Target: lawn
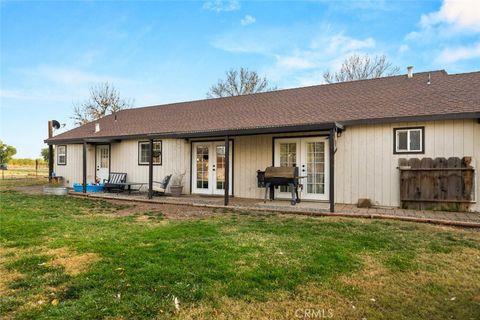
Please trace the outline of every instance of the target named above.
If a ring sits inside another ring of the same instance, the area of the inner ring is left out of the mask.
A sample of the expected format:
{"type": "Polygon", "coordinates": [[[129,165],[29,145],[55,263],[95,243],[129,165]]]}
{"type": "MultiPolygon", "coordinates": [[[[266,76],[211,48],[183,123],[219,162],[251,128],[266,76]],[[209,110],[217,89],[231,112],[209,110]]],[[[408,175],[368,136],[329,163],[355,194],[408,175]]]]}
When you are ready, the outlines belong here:
{"type": "Polygon", "coordinates": [[[0,311],[2,318],[37,319],[156,319],[184,318],[207,319],[215,318],[238,319],[291,319],[321,316],[336,319],[380,319],[480,319],[480,236],[479,231],[391,221],[303,217],[269,214],[218,212],[201,217],[181,218],[166,214],[159,204],[158,210],[132,215],[120,215],[126,206],[80,198],[31,195],[8,190],[0,192],[0,311]]]}

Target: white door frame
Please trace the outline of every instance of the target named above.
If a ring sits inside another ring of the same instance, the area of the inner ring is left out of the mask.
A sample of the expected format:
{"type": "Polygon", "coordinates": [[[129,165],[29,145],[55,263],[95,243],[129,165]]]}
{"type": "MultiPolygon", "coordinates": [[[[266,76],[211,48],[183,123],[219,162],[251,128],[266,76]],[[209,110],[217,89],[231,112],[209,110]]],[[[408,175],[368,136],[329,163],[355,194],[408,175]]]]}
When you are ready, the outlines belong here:
{"type": "MultiPolygon", "coordinates": [[[[325,142],[324,149],[324,194],[316,194],[308,193],[307,182],[307,178],[300,179],[300,183],[303,185],[303,189],[299,195],[301,199],[323,201],[329,201],[329,143],[328,136],[316,136],[314,137],[306,137],[284,138],[279,137],[274,139],[274,166],[280,166],[280,143],[296,143],[296,165],[299,169],[299,175],[303,176],[307,175],[306,169],[307,167],[307,142],[325,142]]],[[[281,192],[279,188],[275,190],[275,197],[281,199],[291,199],[291,192],[281,192]]]]}
{"type": "Polygon", "coordinates": [[[95,179],[99,178],[101,180],[100,183],[103,183],[103,179],[108,179],[110,173],[111,159],[111,149],[110,144],[98,144],[100,145],[95,145],[95,179]],[[101,168],[101,162],[100,164],[101,158],[101,154],[100,150],[101,148],[105,148],[108,152],[108,168],[101,168]],[[107,171],[104,170],[107,169],[107,171]]]}
{"type": "MultiPolygon", "coordinates": [[[[217,171],[216,152],[217,146],[223,146],[225,145],[224,141],[214,140],[216,141],[192,141],[191,148],[192,160],[191,167],[192,165],[191,186],[192,194],[219,195],[225,195],[225,190],[216,188],[217,171]],[[197,146],[202,145],[208,147],[208,155],[207,174],[208,188],[197,188],[197,146]]],[[[233,195],[233,141],[229,140],[229,158],[230,162],[229,169],[229,195],[233,195]]]]}

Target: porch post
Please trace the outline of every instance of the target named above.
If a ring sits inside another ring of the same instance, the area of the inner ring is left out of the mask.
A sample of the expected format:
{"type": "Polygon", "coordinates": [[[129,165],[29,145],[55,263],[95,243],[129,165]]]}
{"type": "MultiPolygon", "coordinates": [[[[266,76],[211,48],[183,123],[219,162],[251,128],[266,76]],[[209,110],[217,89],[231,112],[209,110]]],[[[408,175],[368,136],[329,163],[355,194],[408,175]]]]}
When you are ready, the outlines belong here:
{"type": "Polygon", "coordinates": [[[228,207],[229,201],[229,179],[230,181],[229,172],[230,167],[229,142],[229,135],[225,136],[225,167],[224,165],[225,172],[225,177],[224,181],[225,185],[224,190],[225,191],[224,198],[224,205],[228,207]]]}
{"type": "Polygon", "coordinates": [[[87,149],[87,144],[85,140],[83,143],[83,170],[82,177],[83,175],[82,192],[85,193],[86,193],[87,187],[87,149]]]}
{"type": "Polygon", "coordinates": [[[149,142],[149,176],[148,187],[148,198],[151,199],[152,199],[153,193],[153,139],[150,139],[149,142]]]}
{"type": "Polygon", "coordinates": [[[335,136],[336,132],[335,128],[331,128],[330,130],[329,137],[329,194],[330,208],[330,212],[335,212],[335,203],[334,190],[335,186],[334,179],[334,163],[335,147],[334,142],[335,144],[335,136]]]}
{"type": "Polygon", "coordinates": [[[50,183],[52,181],[53,171],[53,164],[54,160],[53,151],[53,146],[54,145],[50,144],[48,146],[48,153],[49,151],[48,160],[48,177],[50,183]]]}

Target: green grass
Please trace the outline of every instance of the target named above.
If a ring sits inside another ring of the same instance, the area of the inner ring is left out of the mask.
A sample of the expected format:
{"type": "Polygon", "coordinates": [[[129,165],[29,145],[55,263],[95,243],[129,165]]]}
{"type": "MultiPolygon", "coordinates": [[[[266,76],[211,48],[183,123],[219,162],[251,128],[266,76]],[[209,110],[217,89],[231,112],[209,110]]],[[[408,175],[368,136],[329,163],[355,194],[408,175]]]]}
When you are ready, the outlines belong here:
{"type": "Polygon", "coordinates": [[[11,191],[0,192],[0,256],[0,273],[8,275],[0,286],[0,313],[7,317],[23,319],[90,319],[113,318],[137,319],[166,318],[292,318],[296,309],[329,308],[337,318],[390,318],[409,319],[480,318],[480,248],[478,232],[401,222],[298,217],[292,216],[219,213],[211,218],[184,220],[167,219],[161,210],[144,213],[145,219],[134,216],[119,217],[111,214],[122,207],[103,201],[65,197],[28,195],[11,191]],[[78,264],[87,263],[80,273],[68,272],[68,264],[78,264]],[[66,252],[60,261],[54,252],[66,252]],[[180,310],[175,309],[174,298],[180,302],[180,310]],[[97,257],[90,262],[84,257],[97,257]]]}

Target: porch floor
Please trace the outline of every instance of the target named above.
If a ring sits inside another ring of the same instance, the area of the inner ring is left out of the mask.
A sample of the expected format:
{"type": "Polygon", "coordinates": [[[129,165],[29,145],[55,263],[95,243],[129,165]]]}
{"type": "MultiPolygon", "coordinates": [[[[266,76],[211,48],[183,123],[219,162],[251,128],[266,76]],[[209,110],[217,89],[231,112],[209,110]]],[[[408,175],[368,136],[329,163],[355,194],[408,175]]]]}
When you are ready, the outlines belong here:
{"type": "Polygon", "coordinates": [[[163,196],[156,196],[149,200],[146,193],[89,193],[85,194],[70,191],[69,194],[77,196],[85,196],[93,198],[98,198],[129,201],[137,202],[194,206],[198,207],[219,208],[246,211],[257,211],[302,214],[324,216],[337,216],[371,218],[392,219],[420,222],[425,222],[448,225],[480,228],[480,213],[476,212],[458,212],[415,210],[411,210],[396,208],[369,208],[371,209],[358,208],[354,205],[342,204],[336,204],[334,213],[329,212],[329,203],[321,202],[303,201],[293,207],[288,200],[277,200],[264,202],[258,199],[231,198],[228,206],[224,206],[224,198],[222,197],[191,195],[179,197],[163,196]]]}

